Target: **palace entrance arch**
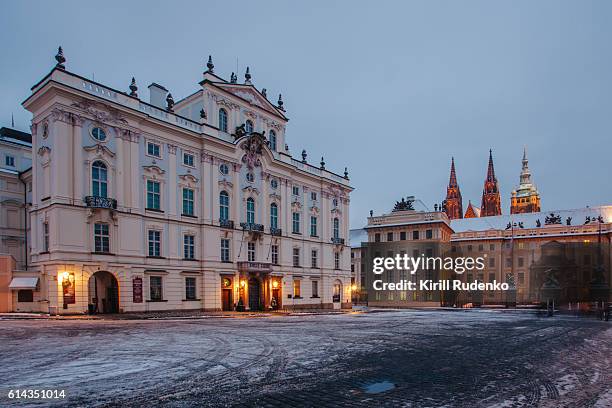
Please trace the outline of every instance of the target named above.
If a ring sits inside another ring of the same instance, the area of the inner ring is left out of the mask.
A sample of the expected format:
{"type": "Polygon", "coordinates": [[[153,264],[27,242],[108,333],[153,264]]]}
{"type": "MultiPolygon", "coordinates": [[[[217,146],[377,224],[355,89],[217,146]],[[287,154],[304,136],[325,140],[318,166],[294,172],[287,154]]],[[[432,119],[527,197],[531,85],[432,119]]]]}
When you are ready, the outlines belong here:
{"type": "Polygon", "coordinates": [[[89,312],[94,314],[101,313],[119,313],[119,293],[118,282],[115,276],[111,273],[107,271],[97,271],[89,278],[88,285],[88,290],[89,296],[88,300],[89,308],[89,312]]]}

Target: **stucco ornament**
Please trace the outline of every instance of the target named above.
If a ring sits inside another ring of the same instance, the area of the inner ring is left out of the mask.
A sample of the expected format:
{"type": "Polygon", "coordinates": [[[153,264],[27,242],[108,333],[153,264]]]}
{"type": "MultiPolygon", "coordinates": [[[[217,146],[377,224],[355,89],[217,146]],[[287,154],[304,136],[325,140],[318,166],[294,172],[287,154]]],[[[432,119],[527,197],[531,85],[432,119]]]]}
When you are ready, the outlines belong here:
{"type": "Polygon", "coordinates": [[[243,143],[242,141],[241,147],[245,152],[242,158],[242,162],[246,164],[249,169],[261,166],[261,162],[260,157],[262,153],[263,147],[266,143],[265,137],[262,133],[252,132],[247,138],[243,143]]]}

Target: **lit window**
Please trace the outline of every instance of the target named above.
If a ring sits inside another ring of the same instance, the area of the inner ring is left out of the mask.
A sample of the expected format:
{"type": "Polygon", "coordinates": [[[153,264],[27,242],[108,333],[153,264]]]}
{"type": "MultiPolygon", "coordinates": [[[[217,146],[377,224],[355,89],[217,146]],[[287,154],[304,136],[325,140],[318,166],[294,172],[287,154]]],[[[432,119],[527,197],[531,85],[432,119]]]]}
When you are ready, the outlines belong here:
{"type": "Polygon", "coordinates": [[[294,279],[293,282],[293,297],[296,298],[300,298],[301,296],[301,281],[297,279],[294,279]]]}
{"type": "Polygon", "coordinates": [[[98,223],[94,223],[94,251],[100,253],[106,253],[110,252],[109,229],[108,224],[98,223]]]}
{"type": "Polygon", "coordinates": [[[194,167],[194,155],[189,153],[184,153],[183,156],[183,164],[187,166],[194,167]]]}
{"type": "Polygon", "coordinates": [[[185,280],[185,299],[188,300],[196,300],[196,278],[194,277],[186,277],[185,280]]]}
{"type": "Polygon", "coordinates": [[[151,156],[153,156],[159,158],[161,157],[160,150],[160,145],[152,142],[147,142],[147,154],[151,156]]]}
{"type": "Polygon", "coordinates": [[[104,130],[102,128],[98,127],[94,127],[91,132],[92,137],[95,139],[99,141],[105,141],[106,139],[106,134],[104,130]]]}
{"type": "Polygon", "coordinates": [[[251,120],[247,120],[245,124],[245,129],[246,133],[252,133],[254,128],[253,123],[251,120]]]}
{"type": "Polygon", "coordinates": [[[229,207],[230,201],[228,193],[224,191],[223,190],[220,194],[219,198],[220,212],[220,220],[225,220],[225,221],[229,219],[229,207]]]}
{"type": "Polygon", "coordinates": [[[277,139],[276,134],[274,130],[270,130],[269,135],[269,144],[270,148],[272,151],[276,151],[277,145],[277,139]]]}
{"type": "Polygon", "coordinates": [[[153,257],[161,257],[161,232],[154,230],[148,230],[148,256],[153,257]]]}
{"type": "Polygon", "coordinates": [[[228,126],[228,120],[227,113],[225,109],[221,108],[219,111],[219,130],[224,131],[222,132],[227,132],[228,126]]]}
{"type": "Polygon", "coordinates": [[[247,200],[246,207],[246,222],[251,224],[255,223],[255,203],[253,198],[249,197],[247,200]]]}
{"type": "Polygon", "coordinates": [[[92,195],[96,197],[107,197],[108,182],[107,181],[107,166],[103,162],[99,161],[95,161],[92,165],[92,195]]]}
{"type": "Polygon", "coordinates": [[[183,214],[186,215],[193,216],[194,214],[194,189],[184,188],[183,191],[183,214]]]}
{"type": "Polygon", "coordinates": [[[184,235],[184,259],[188,259],[192,260],[195,259],[195,236],[191,235],[184,235]]]}
{"type": "Polygon", "coordinates": [[[297,212],[293,212],[292,215],[292,232],[296,234],[299,234],[300,232],[300,214],[297,212]]]}
{"type": "Polygon", "coordinates": [[[160,205],[160,200],[161,196],[160,191],[160,183],[156,181],[147,180],[147,209],[160,210],[161,206],[160,205]]]}

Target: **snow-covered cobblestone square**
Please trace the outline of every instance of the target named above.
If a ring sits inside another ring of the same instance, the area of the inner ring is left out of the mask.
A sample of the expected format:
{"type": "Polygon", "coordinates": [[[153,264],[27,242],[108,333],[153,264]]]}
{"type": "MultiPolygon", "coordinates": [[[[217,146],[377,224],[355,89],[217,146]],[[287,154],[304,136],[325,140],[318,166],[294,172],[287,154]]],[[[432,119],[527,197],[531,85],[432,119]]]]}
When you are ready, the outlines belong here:
{"type": "Polygon", "coordinates": [[[612,407],[612,324],[593,319],[568,317],[540,318],[532,314],[503,311],[391,311],[353,314],[159,320],[0,320],[0,350],[1,406],[51,405],[56,406],[222,406],[238,404],[261,406],[339,406],[476,407],[485,406],[508,407],[536,406],[545,407],[612,407]],[[66,399],[55,401],[7,399],[10,389],[66,389],[66,399]]]}

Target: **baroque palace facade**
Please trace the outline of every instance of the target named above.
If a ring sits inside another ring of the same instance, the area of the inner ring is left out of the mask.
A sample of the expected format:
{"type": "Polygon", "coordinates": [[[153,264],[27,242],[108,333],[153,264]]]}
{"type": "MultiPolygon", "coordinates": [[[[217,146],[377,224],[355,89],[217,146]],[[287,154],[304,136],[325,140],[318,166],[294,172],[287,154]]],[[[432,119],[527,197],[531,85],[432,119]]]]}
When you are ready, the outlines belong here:
{"type": "Polygon", "coordinates": [[[55,68],[32,88],[32,94],[22,103],[32,114],[33,188],[31,202],[31,263],[28,276],[37,279],[32,283],[33,301],[29,306],[14,302],[14,310],[36,310],[63,313],[107,312],[138,312],[181,309],[226,310],[266,310],[282,308],[330,308],[351,307],[350,252],[347,246],[350,186],[346,169],[343,177],[326,169],[323,158],[319,166],[309,165],[305,151],[299,161],[290,155],[286,142],[287,119],[280,94],[276,105],[268,100],[265,89],[255,89],[248,67],[242,84],[233,72],[228,82],[217,75],[210,57],[198,91],[177,102],[162,85],[150,84],[150,103],[140,99],[135,79],[124,93],[67,71],[61,48],[55,68]]]}

